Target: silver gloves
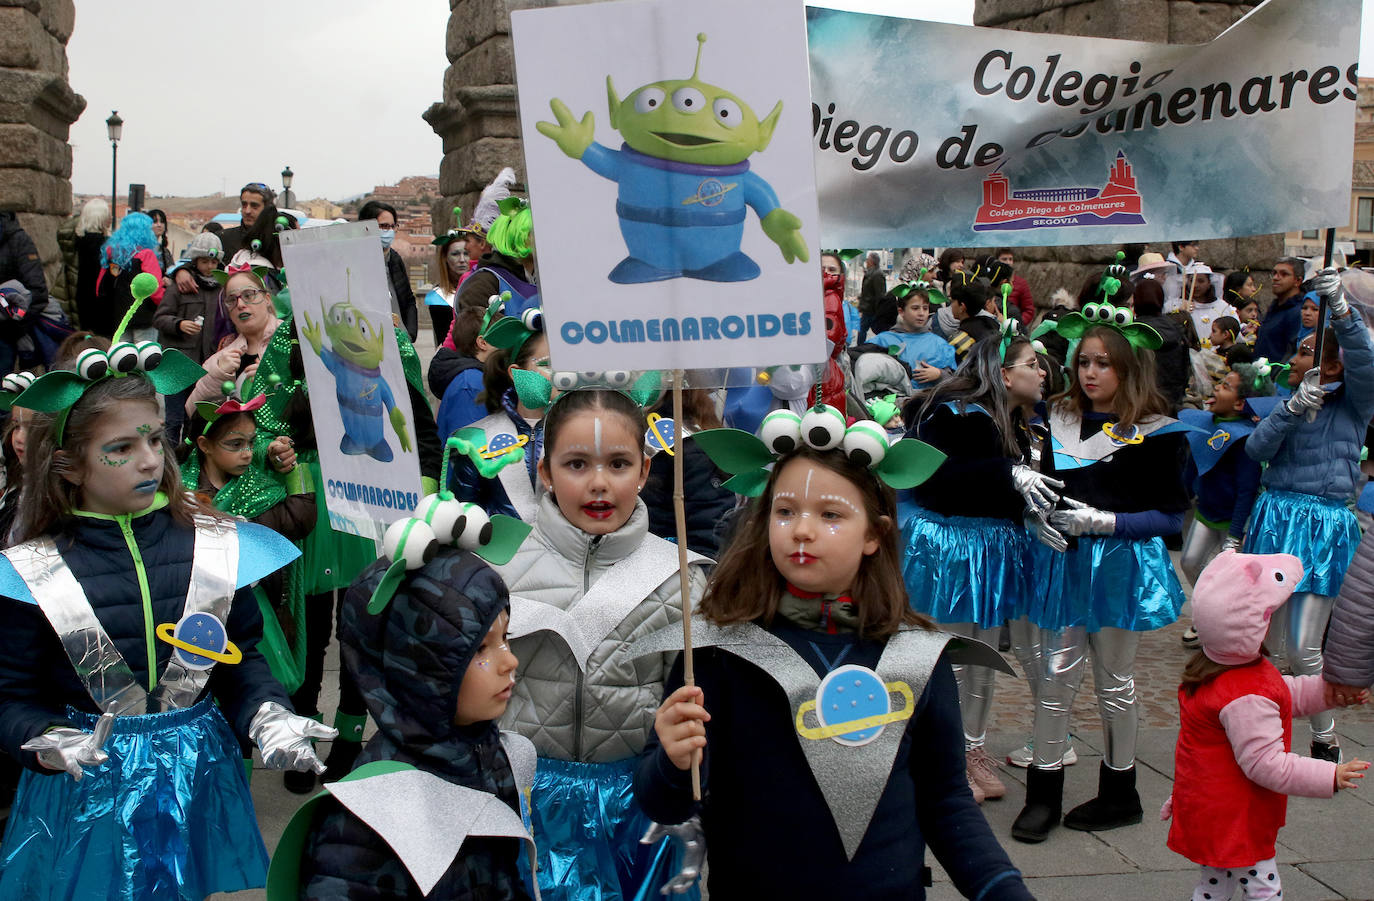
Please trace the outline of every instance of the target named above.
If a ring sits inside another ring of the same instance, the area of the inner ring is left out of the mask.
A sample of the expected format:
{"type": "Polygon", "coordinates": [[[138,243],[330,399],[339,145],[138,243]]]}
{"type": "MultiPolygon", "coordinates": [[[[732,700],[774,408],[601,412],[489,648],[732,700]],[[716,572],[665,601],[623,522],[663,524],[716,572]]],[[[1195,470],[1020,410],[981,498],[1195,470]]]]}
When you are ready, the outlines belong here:
{"type": "Polygon", "coordinates": [[[678,873],[660,889],[660,894],[686,894],[698,880],[705,859],[706,847],[699,816],[695,815],[682,824],[669,826],[652,821],[641,840],[641,844],[653,845],[665,836],[678,839],[683,845],[682,866],[678,873]]]}
{"type": "Polygon", "coordinates": [[[1292,395],[1285,402],[1285,407],[1289,413],[1295,416],[1309,415],[1309,420],[1323,407],[1325,396],[1320,384],[1320,372],[1318,368],[1308,369],[1292,395]]]}
{"type": "Polygon", "coordinates": [[[22,744],[21,749],[36,752],[39,762],[50,769],[67,771],[77,782],[82,779],[87,768],[94,770],[106,762],[109,758],[103,747],[111,731],[115,718],[114,714],[105,713],[98,719],[92,733],[69,727],[56,727],[22,744]]]}
{"type": "Polygon", "coordinates": [[[1063,534],[1058,531],[1038,516],[1027,512],[1023,519],[1025,527],[1034,534],[1036,540],[1053,550],[1061,553],[1067,550],[1067,541],[1063,534]]]}
{"type": "Polygon", "coordinates": [[[1338,272],[1333,266],[1321,270],[1313,279],[1312,284],[1313,290],[1320,296],[1326,299],[1330,316],[1334,318],[1343,318],[1349,314],[1349,304],[1342,287],[1342,282],[1338,272]]]}
{"type": "Polygon", "coordinates": [[[1233,536],[1228,535],[1221,544],[1219,553],[1223,553],[1227,551],[1235,551],[1239,552],[1242,546],[1242,540],[1233,536]]]}
{"type": "Polygon", "coordinates": [[[1075,536],[1086,535],[1112,535],[1115,529],[1115,514],[1110,512],[1091,507],[1071,498],[1065,497],[1063,502],[1071,509],[1054,511],[1049,517],[1049,523],[1063,534],[1075,536]]]}
{"type": "Polygon", "coordinates": [[[1048,477],[1026,465],[1020,463],[1012,465],[1011,478],[1014,486],[1024,499],[1028,509],[1031,513],[1053,508],[1060,496],[1050,488],[1062,489],[1065,485],[1062,481],[1048,477]]]}
{"type": "Polygon", "coordinates": [[[297,715],[275,701],[265,701],[251,719],[248,736],[258,745],[265,766],[272,769],[284,769],[324,773],[326,767],[313,750],[312,739],[332,739],[337,737],[338,731],[313,719],[297,715]]]}

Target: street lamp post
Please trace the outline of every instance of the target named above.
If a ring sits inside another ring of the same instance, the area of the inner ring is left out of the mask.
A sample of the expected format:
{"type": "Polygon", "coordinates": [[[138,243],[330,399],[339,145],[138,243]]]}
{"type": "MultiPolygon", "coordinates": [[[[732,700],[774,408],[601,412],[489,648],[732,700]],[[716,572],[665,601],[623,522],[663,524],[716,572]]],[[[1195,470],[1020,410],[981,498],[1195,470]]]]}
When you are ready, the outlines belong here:
{"type": "Polygon", "coordinates": [[[112,145],[112,191],[110,215],[112,224],[117,222],[117,145],[121,138],[123,121],[119,116],[117,110],[113,110],[111,115],[106,121],[109,139],[112,145]]]}
{"type": "Polygon", "coordinates": [[[288,164],[280,174],[283,187],[283,208],[294,209],[293,200],[290,189],[295,175],[288,164]]]}

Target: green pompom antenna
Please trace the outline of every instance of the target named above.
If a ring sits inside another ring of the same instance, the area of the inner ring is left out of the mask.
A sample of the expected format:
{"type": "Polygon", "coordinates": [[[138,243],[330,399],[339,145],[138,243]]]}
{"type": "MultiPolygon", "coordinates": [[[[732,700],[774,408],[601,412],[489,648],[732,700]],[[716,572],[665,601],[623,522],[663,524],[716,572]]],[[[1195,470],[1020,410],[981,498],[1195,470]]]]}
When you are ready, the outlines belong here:
{"type": "Polygon", "coordinates": [[[158,291],[159,285],[157,278],[150,273],[143,272],[133,278],[130,284],[130,291],[134,299],[113,334],[111,341],[112,345],[120,342],[125,330],[135,314],[146,299],[158,291]]]}

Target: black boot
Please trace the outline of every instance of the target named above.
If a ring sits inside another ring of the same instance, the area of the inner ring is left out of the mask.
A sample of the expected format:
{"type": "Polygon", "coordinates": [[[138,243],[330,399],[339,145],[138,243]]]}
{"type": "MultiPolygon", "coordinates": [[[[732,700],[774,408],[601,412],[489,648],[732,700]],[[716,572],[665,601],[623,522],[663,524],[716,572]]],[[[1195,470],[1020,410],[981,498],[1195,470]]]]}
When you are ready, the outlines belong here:
{"type": "Polygon", "coordinates": [[[1064,818],[1064,825],[1068,828],[1084,831],[1102,831],[1141,823],[1143,812],[1136,786],[1136,772],[1134,766],[1125,770],[1116,770],[1109,768],[1104,761],[1099,769],[1099,791],[1097,797],[1071,810],[1064,818]]]}
{"type": "Polygon", "coordinates": [[[1026,803],[1012,825],[1012,835],[1016,840],[1029,843],[1043,842],[1053,828],[1059,824],[1062,811],[1062,798],[1065,772],[1062,768],[1050,770],[1031,766],[1027,771],[1026,803]]]}

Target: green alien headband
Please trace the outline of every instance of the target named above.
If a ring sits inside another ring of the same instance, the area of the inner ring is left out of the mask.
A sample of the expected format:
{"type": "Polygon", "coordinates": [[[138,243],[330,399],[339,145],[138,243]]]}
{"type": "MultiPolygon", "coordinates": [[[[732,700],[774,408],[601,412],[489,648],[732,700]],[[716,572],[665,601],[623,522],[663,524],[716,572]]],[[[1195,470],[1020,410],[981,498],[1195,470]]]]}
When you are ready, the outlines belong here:
{"type": "Polygon", "coordinates": [[[76,359],[75,370],[54,370],[35,380],[14,399],[13,405],[56,416],[56,437],[59,447],[63,442],[67,418],[71,410],[90,387],[106,378],[114,377],[139,376],[147,378],[161,395],[172,396],[194,385],[205,373],[204,369],[176,349],[165,349],[152,340],[136,343],[120,341],[136,310],[158,289],[158,280],[149,273],[141,273],[132,280],[130,289],[134,300],[115,331],[110,350],[106,352],[95,348],[84,350],[76,359]]]}
{"type": "Polygon", "coordinates": [[[1070,340],[1079,339],[1093,326],[1105,326],[1114,329],[1123,335],[1133,348],[1157,350],[1163,345],[1162,337],[1151,326],[1135,322],[1133,313],[1129,307],[1118,307],[1105,300],[1118,292],[1127,273],[1121,262],[1124,258],[1124,252],[1118,250],[1115,262],[1107,267],[1096,292],[1105,299],[1085,304],[1081,312],[1071,312],[1063,316],[1055,323],[1043,323],[1032,337],[1038,337],[1049,331],[1056,331],[1060,336],[1070,340]]]}
{"type": "Polygon", "coordinates": [[[925,278],[928,269],[922,268],[918,274],[917,278],[910,282],[902,283],[896,286],[892,291],[893,296],[899,299],[903,299],[917,289],[925,292],[930,304],[936,306],[948,303],[948,297],[925,278]]]}
{"type": "MultiPolygon", "coordinates": [[[[394,522],[387,528],[383,541],[385,555],[391,562],[368,602],[367,611],[375,615],[383,611],[403,581],[408,570],[418,569],[433,559],[441,544],[451,544],[474,553],[493,566],[508,563],[531,530],[531,525],[504,514],[489,515],[477,504],[458,501],[448,488],[422,498],[410,517],[394,522]]],[[[448,484],[451,454],[455,452],[472,460],[482,478],[493,478],[503,467],[524,461],[524,436],[498,434],[489,440],[480,428],[464,428],[446,441],[439,484],[448,484]]]]}
{"type": "Polygon", "coordinates": [[[766,487],[771,467],[780,457],[805,445],[817,450],[838,450],[854,461],[868,466],[877,478],[894,489],[911,488],[929,479],[945,460],[945,454],[920,440],[905,438],[890,444],[883,424],[870,420],[862,420],[846,427],[845,415],[830,405],[818,404],[801,416],[789,410],[775,410],[764,417],[756,436],[741,430],[726,428],[696,432],[693,437],[697,444],[719,468],[733,476],[723,484],[733,492],[749,497],[758,497],[766,487]]]}

